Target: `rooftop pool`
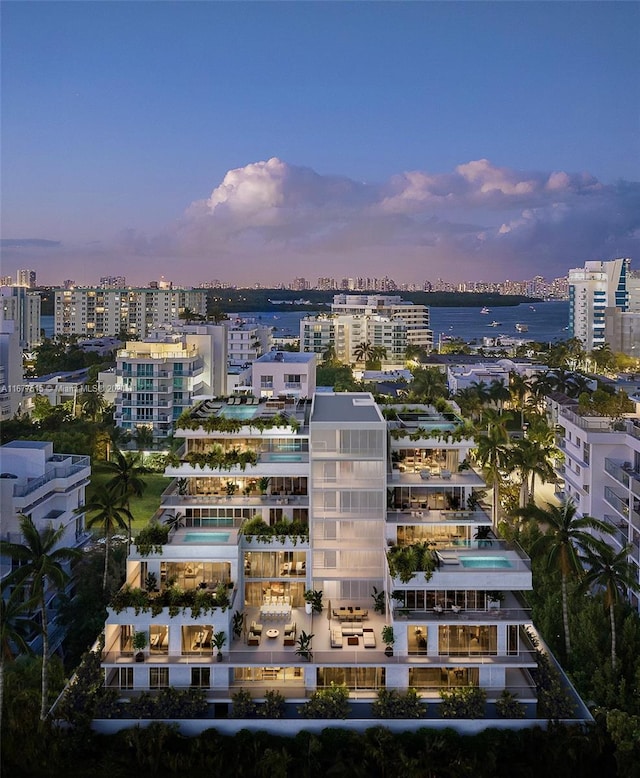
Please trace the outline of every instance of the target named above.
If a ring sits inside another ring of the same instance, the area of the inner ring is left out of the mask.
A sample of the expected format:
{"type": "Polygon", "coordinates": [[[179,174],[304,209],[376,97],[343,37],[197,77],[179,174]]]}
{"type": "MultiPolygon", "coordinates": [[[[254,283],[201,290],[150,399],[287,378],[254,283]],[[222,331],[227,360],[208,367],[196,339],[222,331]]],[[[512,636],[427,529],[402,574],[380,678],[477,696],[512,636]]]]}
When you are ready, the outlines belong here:
{"type": "Polygon", "coordinates": [[[510,568],[514,565],[505,557],[499,556],[467,556],[461,555],[459,559],[464,568],[470,568],[497,569],[506,568],[510,568]]]}
{"type": "Polygon", "coordinates": [[[245,420],[251,419],[255,416],[258,406],[246,405],[225,405],[219,410],[218,415],[225,418],[245,420]]]}
{"type": "Polygon", "coordinates": [[[229,542],[230,536],[231,533],[218,531],[190,531],[185,533],[183,540],[184,543],[206,543],[210,544],[221,543],[225,543],[229,542]]]}

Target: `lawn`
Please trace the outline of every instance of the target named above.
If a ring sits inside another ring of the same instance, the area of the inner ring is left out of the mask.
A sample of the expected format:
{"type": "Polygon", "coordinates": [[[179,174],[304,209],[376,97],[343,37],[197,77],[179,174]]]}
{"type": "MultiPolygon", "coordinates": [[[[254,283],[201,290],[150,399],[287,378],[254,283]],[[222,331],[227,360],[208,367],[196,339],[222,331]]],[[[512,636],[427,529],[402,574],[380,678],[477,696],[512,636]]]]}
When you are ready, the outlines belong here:
{"type": "MultiPolygon", "coordinates": [[[[130,497],[130,507],[134,520],[132,527],[134,532],[144,527],[160,505],[160,496],[169,485],[172,480],[159,473],[149,473],[141,476],[147,485],[141,498],[130,497]]],[[[114,475],[98,462],[93,462],[91,481],[86,491],[86,502],[90,501],[95,490],[106,483],[114,475]]]]}

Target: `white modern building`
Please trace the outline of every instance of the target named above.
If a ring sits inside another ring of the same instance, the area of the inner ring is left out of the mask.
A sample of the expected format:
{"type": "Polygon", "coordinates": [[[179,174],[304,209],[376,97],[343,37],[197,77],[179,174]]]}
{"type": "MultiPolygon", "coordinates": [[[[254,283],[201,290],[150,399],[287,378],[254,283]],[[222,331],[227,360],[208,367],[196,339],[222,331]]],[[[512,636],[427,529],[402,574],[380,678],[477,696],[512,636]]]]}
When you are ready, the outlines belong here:
{"type": "Polygon", "coordinates": [[[171,433],[174,421],[200,397],[209,397],[223,394],[226,381],[226,331],[224,326],[204,324],[176,326],[154,330],[144,341],[130,341],[117,353],[115,377],[117,382],[115,421],[119,427],[133,433],[139,428],[146,427],[152,430],[154,439],[161,440],[171,433]]]}
{"type": "Polygon", "coordinates": [[[127,333],[143,339],[154,329],[175,320],[188,309],[201,318],[206,315],[206,289],[153,288],[103,288],[99,287],[85,288],[71,288],[55,292],[54,331],[55,335],[77,335],[83,337],[97,338],[127,333]]]}
{"type": "Polygon", "coordinates": [[[251,368],[253,394],[257,397],[266,398],[311,398],[315,392],[316,360],[316,354],[296,352],[270,351],[255,361],[251,368]]]}
{"type": "Polygon", "coordinates": [[[261,324],[255,320],[245,320],[238,318],[234,318],[226,322],[227,330],[227,342],[228,364],[233,367],[245,367],[251,363],[263,354],[271,350],[273,342],[271,327],[261,324]]]}
{"type": "Polygon", "coordinates": [[[323,314],[302,318],[300,325],[300,351],[323,353],[332,347],[339,361],[350,363],[357,361],[356,352],[360,344],[366,343],[386,350],[386,357],[381,360],[383,364],[400,364],[404,363],[407,346],[412,345],[429,350],[433,347],[433,334],[429,327],[429,309],[425,306],[403,301],[399,296],[365,295],[335,295],[330,314],[323,314]]]}
{"type": "MultiPolygon", "coordinates": [[[[559,446],[564,454],[564,462],[556,468],[560,480],[558,497],[570,499],[576,504],[579,514],[593,516],[605,520],[611,527],[614,535],[606,541],[614,544],[618,550],[631,543],[629,559],[638,573],[640,569],[640,417],[617,420],[601,416],[589,416],[581,414],[575,402],[568,401],[558,409],[556,426],[559,446]]],[[[640,607],[639,599],[630,592],[630,599],[640,607]]]]}
{"type": "Polygon", "coordinates": [[[605,343],[605,308],[610,307],[617,307],[623,312],[628,310],[629,298],[627,287],[627,280],[631,259],[617,259],[609,261],[587,261],[584,267],[569,270],[569,290],[570,314],[569,330],[571,337],[579,338],[587,351],[605,343]]]}
{"type": "Polygon", "coordinates": [[[2,286],[0,290],[0,321],[11,320],[15,322],[15,326],[19,336],[19,344],[22,349],[30,349],[42,343],[41,330],[41,299],[38,293],[29,291],[26,286],[2,286]]]}
{"type": "MultiPolygon", "coordinates": [[[[58,547],[79,547],[88,541],[90,536],[85,532],[84,516],[73,513],[75,509],[85,504],[85,489],[91,476],[90,457],[69,454],[54,454],[52,442],[15,440],[0,447],[0,512],[2,519],[0,535],[3,541],[20,544],[24,542],[20,529],[19,521],[20,515],[29,515],[37,529],[41,530],[48,526],[65,528],[58,547]]],[[[50,633],[50,648],[55,651],[64,637],[64,630],[56,624],[54,599],[56,591],[52,589],[47,594],[47,601],[51,610],[50,633]]],[[[0,579],[12,570],[12,559],[0,558],[0,579]]],[[[38,649],[34,642],[31,647],[38,649]]]]}
{"type": "Polygon", "coordinates": [[[4,421],[12,417],[20,410],[23,399],[23,378],[22,353],[17,325],[15,321],[10,319],[4,320],[0,318],[0,420],[4,421]]]}
{"type": "MultiPolygon", "coordinates": [[[[475,494],[486,485],[466,461],[472,442],[450,436],[461,421],[423,406],[399,406],[396,414],[382,413],[369,393],[330,393],[276,407],[270,400],[248,397],[204,401],[181,419],[176,434],[185,439],[185,447],[165,471],[174,483],[164,492],[163,517],[180,517],[182,526],[175,526],[160,547],[139,537],[128,559],[126,585],[108,609],[102,665],[106,687],[117,689],[121,698],[169,687],[203,689],[210,706],[227,711],[234,693],[244,689],[260,700],[270,688],[278,690],[289,703],[302,704],[317,690],[340,684],[348,686],[352,707],[370,702],[380,689],[415,690],[437,712],[441,691],[481,686],[487,693],[487,718],[495,718],[495,701],[505,688],[517,696],[531,723],[536,717],[535,651],[529,634],[531,614],[518,593],[532,588],[531,564],[522,550],[493,536],[492,521],[475,494]],[[382,627],[393,626],[393,651],[385,650],[382,627]],[[146,635],[148,646],[138,657],[134,647],[137,632],[146,635]],[[309,590],[321,600],[321,613],[307,605],[309,590]],[[311,635],[307,653],[300,646],[311,635]]],[[[589,717],[576,701],[576,718],[589,717]]]]}

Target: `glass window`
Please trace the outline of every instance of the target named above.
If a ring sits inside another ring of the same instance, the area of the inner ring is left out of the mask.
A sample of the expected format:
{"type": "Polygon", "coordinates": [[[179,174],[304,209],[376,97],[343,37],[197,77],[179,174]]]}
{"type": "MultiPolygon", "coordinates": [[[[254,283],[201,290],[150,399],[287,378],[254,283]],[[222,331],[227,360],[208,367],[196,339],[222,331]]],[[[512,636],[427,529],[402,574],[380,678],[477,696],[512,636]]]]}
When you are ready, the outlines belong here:
{"type": "Polygon", "coordinates": [[[169,668],[165,667],[160,667],[158,668],[151,668],[149,671],[149,687],[152,689],[169,687],[169,668]]]}
{"type": "Polygon", "coordinates": [[[210,668],[206,667],[200,668],[191,668],[191,686],[201,688],[210,688],[210,668]]]}

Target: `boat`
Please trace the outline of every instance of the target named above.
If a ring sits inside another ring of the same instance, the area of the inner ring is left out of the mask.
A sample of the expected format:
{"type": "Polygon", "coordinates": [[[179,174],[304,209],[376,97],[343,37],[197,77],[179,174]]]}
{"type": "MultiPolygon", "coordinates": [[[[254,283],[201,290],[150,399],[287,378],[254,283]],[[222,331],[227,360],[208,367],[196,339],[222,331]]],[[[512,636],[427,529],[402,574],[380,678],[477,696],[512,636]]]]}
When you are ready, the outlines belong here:
{"type": "Polygon", "coordinates": [[[531,310],[535,312],[536,308],[533,306],[531,305],[529,306],[530,310],[531,310]]]}
{"type": "Polygon", "coordinates": [[[496,327],[501,326],[502,323],[494,320],[487,326],[496,327]]]}
{"type": "Polygon", "coordinates": [[[516,322],[515,327],[518,332],[528,332],[529,328],[527,324],[521,323],[517,323],[516,322]]]}
{"type": "Polygon", "coordinates": [[[482,314],[488,314],[490,313],[490,309],[486,307],[483,307],[480,312],[482,314]]]}

